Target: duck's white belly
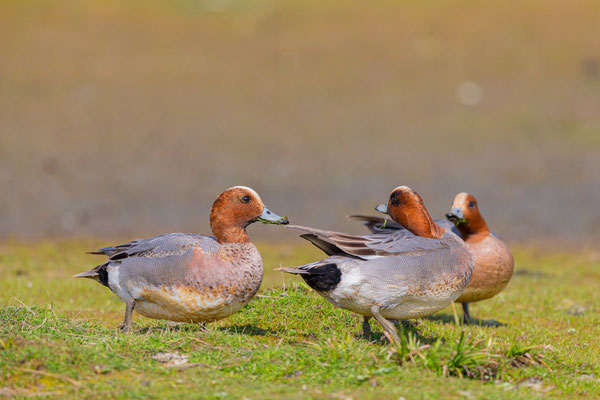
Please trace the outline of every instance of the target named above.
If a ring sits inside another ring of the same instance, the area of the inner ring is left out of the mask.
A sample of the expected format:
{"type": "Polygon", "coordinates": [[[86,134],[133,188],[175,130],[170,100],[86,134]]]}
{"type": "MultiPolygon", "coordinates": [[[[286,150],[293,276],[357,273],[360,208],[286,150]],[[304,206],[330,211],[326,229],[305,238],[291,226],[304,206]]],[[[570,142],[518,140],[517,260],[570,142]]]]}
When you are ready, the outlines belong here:
{"type": "Polygon", "coordinates": [[[391,319],[398,319],[402,320],[407,319],[418,318],[430,315],[446,307],[451,304],[453,300],[445,299],[431,299],[433,298],[423,299],[416,298],[412,299],[407,299],[401,303],[389,308],[381,310],[381,315],[386,318],[391,319]]]}
{"type": "Polygon", "coordinates": [[[322,294],[329,302],[341,308],[366,316],[372,316],[371,308],[376,305],[380,307],[380,312],[383,317],[391,319],[407,319],[423,317],[434,313],[448,306],[457,298],[460,293],[456,292],[450,296],[426,296],[412,297],[404,296],[396,301],[387,301],[381,302],[375,301],[373,297],[354,296],[350,297],[344,296],[334,296],[322,294]]]}
{"type": "Polygon", "coordinates": [[[184,287],[167,287],[163,286],[158,288],[142,288],[136,295],[135,311],[147,317],[157,319],[163,319],[180,322],[208,322],[224,318],[238,311],[248,303],[251,298],[242,298],[226,291],[207,293],[184,287]]]}
{"type": "Polygon", "coordinates": [[[464,286],[459,280],[441,281],[436,284],[424,287],[421,285],[411,286],[388,283],[383,285],[379,282],[371,283],[348,274],[333,291],[320,293],[326,300],[339,307],[366,316],[372,316],[371,310],[373,306],[378,306],[383,317],[391,319],[407,319],[423,317],[434,313],[450,305],[460,294],[464,286]]]}

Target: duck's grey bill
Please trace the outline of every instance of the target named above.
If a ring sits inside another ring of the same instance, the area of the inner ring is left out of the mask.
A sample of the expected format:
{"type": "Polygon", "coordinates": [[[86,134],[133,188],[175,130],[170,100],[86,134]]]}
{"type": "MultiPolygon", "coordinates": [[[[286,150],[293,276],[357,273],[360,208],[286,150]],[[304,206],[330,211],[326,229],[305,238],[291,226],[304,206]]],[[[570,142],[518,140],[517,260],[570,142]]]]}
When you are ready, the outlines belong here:
{"type": "Polygon", "coordinates": [[[375,210],[381,213],[386,214],[388,213],[387,208],[387,204],[382,204],[375,206],[375,210]]]}
{"type": "Polygon", "coordinates": [[[455,224],[455,225],[466,222],[466,220],[461,209],[454,207],[456,208],[452,208],[450,212],[446,214],[446,218],[455,224]]]}
{"type": "Polygon", "coordinates": [[[287,217],[281,217],[272,212],[264,206],[262,214],[257,218],[257,221],[259,221],[265,224],[280,224],[284,225],[289,223],[289,221],[287,217]]]}

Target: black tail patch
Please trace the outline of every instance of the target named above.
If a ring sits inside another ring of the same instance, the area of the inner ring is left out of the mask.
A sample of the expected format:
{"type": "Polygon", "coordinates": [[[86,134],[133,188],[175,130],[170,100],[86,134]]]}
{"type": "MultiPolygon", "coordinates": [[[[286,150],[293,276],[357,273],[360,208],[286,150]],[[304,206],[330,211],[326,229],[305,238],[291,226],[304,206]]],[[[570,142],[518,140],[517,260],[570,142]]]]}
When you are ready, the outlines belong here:
{"type": "Polygon", "coordinates": [[[108,273],[107,268],[106,270],[108,264],[103,264],[98,270],[98,279],[100,283],[107,287],[109,287],[108,282],[108,273]]]}
{"type": "Polygon", "coordinates": [[[331,291],[338,285],[341,280],[341,272],[335,263],[331,263],[309,269],[307,274],[302,274],[301,276],[310,287],[316,291],[325,292],[331,291]]]}

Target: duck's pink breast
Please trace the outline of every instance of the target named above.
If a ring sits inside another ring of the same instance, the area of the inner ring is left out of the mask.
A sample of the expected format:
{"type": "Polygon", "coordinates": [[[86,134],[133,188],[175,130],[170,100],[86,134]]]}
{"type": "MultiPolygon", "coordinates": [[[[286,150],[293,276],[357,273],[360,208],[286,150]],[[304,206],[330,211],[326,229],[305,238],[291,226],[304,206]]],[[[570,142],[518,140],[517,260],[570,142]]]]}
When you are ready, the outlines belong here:
{"type": "Polygon", "coordinates": [[[471,279],[464,291],[456,301],[461,303],[466,302],[475,302],[491,298],[500,292],[506,287],[512,276],[514,265],[513,257],[506,245],[495,236],[490,235],[484,240],[468,245],[474,257],[475,265],[471,279]]]}

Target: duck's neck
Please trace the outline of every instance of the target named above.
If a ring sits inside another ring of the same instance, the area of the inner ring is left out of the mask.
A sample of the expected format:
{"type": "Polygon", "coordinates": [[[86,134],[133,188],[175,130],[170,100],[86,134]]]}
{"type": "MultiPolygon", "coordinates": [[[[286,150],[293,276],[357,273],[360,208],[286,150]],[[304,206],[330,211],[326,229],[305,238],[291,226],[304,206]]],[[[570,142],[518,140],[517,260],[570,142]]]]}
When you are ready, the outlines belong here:
{"type": "Polygon", "coordinates": [[[245,229],[240,227],[228,227],[230,228],[219,230],[214,230],[213,228],[213,233],[217,239],[218,242],[222,244],[233,243],[249,243],[250,241],[249,237],[245,229]]]}
{"type": "Polygon", "coordinates": [[[237,223],[226,215],[218,214],[211,211],[210,223],[212,231],[218,242],[222,244],[231,243],[249,243],[250,240],[246,230],[247,223],[243,224],[237,223]]]}
{"type": "Polygon", "coordinates": [[[429,213],[422,205],[419,210],[414,210],[409,216],[408,214],[406,219],[402,225],[409,231],[418,236],[435,239],[440,239],[445,232],[446,231],[433,221],[429,213]]]}
{"type": "Polygon", "coordinates": [[[461,234],[463,240],[468,243],[475,243],[480,241],[484,239],[489,236],[490,232],[489,228],[483,217],[479,216],[478,217],[470,219],[465,223],[458,224],[457,228],[461,234]]]}

